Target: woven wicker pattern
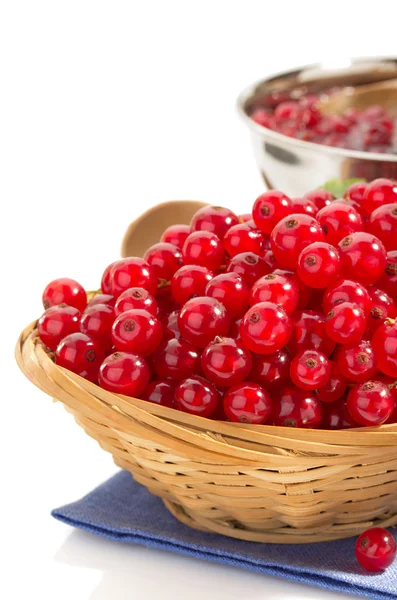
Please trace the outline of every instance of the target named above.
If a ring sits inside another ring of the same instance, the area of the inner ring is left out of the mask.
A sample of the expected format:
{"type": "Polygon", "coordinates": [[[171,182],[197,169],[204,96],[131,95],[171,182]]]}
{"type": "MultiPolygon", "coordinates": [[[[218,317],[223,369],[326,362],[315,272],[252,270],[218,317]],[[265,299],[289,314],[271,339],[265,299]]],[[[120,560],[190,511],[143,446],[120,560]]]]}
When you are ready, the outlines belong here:
{"type": "Polygon", "coordinates": [[[56,366],[38,339],[34,322],[23,331],[17,344],[16,355],[19,366],[31,381],[49,395],[62,402],[81,427],[113,456],[116,464],[132,473],[134,478],[163,499],[166,505],[178,519],[193,527],[251,541],[282,543],[299,543],[332,540],[355,535],[371,525],[390,526],[397,524],[397,425],[385,425],[376,429],[361,429],[337,431],[306,430],[259,425],[244,425],[207,420],[142,401],[112,394],[70,372],[56,366]]]}

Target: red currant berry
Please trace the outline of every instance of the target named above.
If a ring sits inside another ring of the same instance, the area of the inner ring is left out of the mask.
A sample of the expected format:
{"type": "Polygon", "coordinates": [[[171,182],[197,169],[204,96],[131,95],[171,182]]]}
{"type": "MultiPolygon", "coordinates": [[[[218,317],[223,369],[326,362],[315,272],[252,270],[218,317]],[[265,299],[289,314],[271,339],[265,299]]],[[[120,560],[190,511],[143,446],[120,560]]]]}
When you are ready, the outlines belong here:
{"type": "Polygon", "coordinates": [[[300,119],[305,126],[306,127],[306,133],[309,133],[309,130],[307,128],[312,128],[320,122],[322,117],[320,113],[315,105],[316,101],[313,101],[312,104],[304,104],[301,100],[299,103],[301,107],[305,106],[304,110],[302,111],[300,119]]]}
{"type": "Polygon", "coordinates": [[[112,327],[115,317],[114,309],[108,305],[100,305],[89,306],[86,308],[81,318],[80,327],[81,332],[97,340],[106,351],[112,347],[112,340],[111,333],[112,327]]]}
{"type": "Polygon", "coordinates": [[[252,366],[252,360],[250,352],[244,347],[242,343],[231,338],[224,338],[216,337],[204,350],[201,357],[201,365],[204,375],[214,384],[219,387],[228,387],[241,382],[248,377],[252,366]]]}
{"type": "Polygon", "coordinates": [[[222,239],[229,228],[239,223],[238,217],[229,209],[215,206],[207,206],[198,210],[193,217],[191,223],[191,231],[207,231],[215,234],[220,239],[222,239]]]}
{"type": "Polygon", "coordinates": [[[301,428],[320,428],[322,420],[322,406],[320,401],[312,394],[293,387],[287,387],[282,389],[276,398],[273,403],[273,410],[272,412],[274,425],[301,428]]]}
{"type": "Polygon", "coordinates": [[[240,223],[245,223],[252,220],[252,214],[250,213],[245,213],[238,216],[238,219],[240,223]]]}
{"type": "Polygon", "coordinates": [[[173,311],[164,317],[161,322],[163,330],[163,340],[168,340],[174,338],[179,338],[180,334],[178,326],[178,319],[179,311],[173,311]]]}
{"type": "Polygon", "coordinates": [[[176,302],[181,305],[185,304],[191,298],[204,295],[207,285],[213,277],[213,273],[205,267],[197,265],[187,265],[180,268],[174,275],[171,281],[171,286],[172,294],[176,302]]]}
{"type": "Polygon", "coordinates": [[[343,397],[339,400],[323,405],[323,415],[322,428],[328,430],[338,430],[358,427],[358,424],[353,421],[347,409],[345,398],[343,397]]]}
{"type": "Polygon", "coordinates": [[[372,344],[377,360],[377,365],[380,371],[386,375],[397,378],[397,322],[392,320],[388,320],[377,329],[372,339],[372,344]]]}
{"type": "Polygon", "coordinates": [[[87,296],[85,290],[79,283],[74,280],[66,278],[59,278],[49,283],[44,290],[42,298],[44,308],[47,309],[52,306],[63,304],[76,308],[82,312],[85,308],[87,304],[87,296]]]}
{"type": "Polygon", "coordinates": [[[188,265],[192,264],[202,266],[215,271],[221,267],[224,257],[224,252],[221,240],[214,234],[207,231],[195,231],[188,236],[183,247],[182,251],[184,263],[188,265]]]}
{"type": "Polygon", "coordinates": [[[141,394],[141,399],[146,400],[155,404],[172,408],[174,407],[174,402],[176,383],[175,381],[168,379],[158,379],[149,383],[145,389],[141,394]]]}
{"type": "Polygon", "coordinates": [[[198,349],[189,343],[182,339],[174,338],[161,343],[152,356],[154,369],[158,377],[163,378],[170,378],[176,380],[182,380],[198,372],[200,364],[200,355],[198,349]]]}
{"type": "Polygon", "coordinates": [[[327,403],[331,403],[336,401],[340,399],[344,394],[346,390],[347,386],[347,380],[341,372],[338,365],[334,362],[330,361],[330,366],[331,368],[329,377],[327,382],[322,386],[317,389],[317,398],[323,402],[327,403]]]}
{"type": "Polygon", "coordinates": [[[135,354],[120,352],[115,352],[105,358],[100,368],[98,379],[99,384],[102,388],[114,393],[121,394],[132,397],[139,396],[148,384],[150,375],[149,368],[145,360],[141,357],[135,354]]]}
{"type": "Polygon", "coordinates": [[[394,402],[394,408],[392,413],[389,418],[385,423],[388,424],[393,424],[397,423],[397,379],[383,375],[377,375],[376,380],[381,382],[385,384],[390,390],[392,394],[394,402]]]}
{"type": "MultiPolygon", "coordinates": [[[[350,119],[345,118],[344,115],[333,115],[329,117],[331,125],[331,131],[335,134],[341,134],[348,133],[350,125],[350,119]]],[[[340,137],[343,142],[343,136],[340,136],[340,137]]]]}
{"type": "Polygon", "coordinates": [[[385,116],[385,109],[382,107],[378,105],[372,105],[364,110],[363,113],[363,118],[368,122],[372,122],[377,120],[385,116]]]}
{"type": "Polygon", "coordinates": [[[307,94],[307,95],[301,98],[300,99],[300,105],[306,107],[315,108],[316,104],[317,104],[319,99],[317,95],[313,94],[307,94]]]}
{"type": "Polygon", "coordinates": [[[87,306],[94,306],[100,304],[104,304],[114,308],[116,299],[111,295],[109,294],[98,294],[92,298],[89,302],[87,306]]]}
{"type": "Polygon", "coordinates": [[[114,322],[112,329],[112,337],[113,343],[117,350],[123,352],[139,353],[142,356],[146,356],[152,353],[159,345],[162,339],[162,328],[160,323],[156,317],[144,310],[136,309],[132,309],[119,315],[114,322]]]}
{"type": "Polygon", "coordinates": [[[296,311],[292,316],[292,332],[291,337],[288,343],[288,347],[293,355],[297,354],[301,351],[307,349],[313,349],[323,353],[329,357],[335,349],[336,343],[332,340],[328,338],[325,332],[325,316],[318,312],[310,310],[296,311]]]}
{"type": "Polygon", "coordinates": [[[369,293],[363,285],[351,280],[340,280],[326,290],[323,300],[323,309],[326,315],[337,305],[347,302],[355,304],[360,308],[361,308],[366,316],[368,315],[371,309],[372,302],[369,293]]]}
{"type": "Polygon", "coordinates": [[[367,183],[363,182],[356,182],[349,186],[344,195],[345,200],[351,200],[360,204],[362,203],[367,187],[367,183]]]}
{"type": "Polygon", "coordinates": [[[284,348],[274,353],[266,355],[259,355],[255,354],[252,356],[253,364],[251,371],[250,378],[253,381],[262,385],[268,390],[273,391],[278,389],[288,383],[291,359],[289,352],[284,348]]]}
{"type": "Polygon", "coordinates": [[[324,288],[320,289],[316,289],[314,288],[313,287],[311,296],[307,306],[309,310],[313,310],[313,311],[322,313],[322,306],[325,292],[324,288]]]}
{"type": "Polygon", "coordinates": [[[370,342],[363,340],[358,343],[351,345],[340,345],[335,352],[334,357],[340,371],[348,380],[360,383],[372,378],[378,371],[376,364],[376,359],[374,351],[370,342]]]}
{"type": "Polygon", "coordinates": [[[327,314],[325,328],[326,335],[336,343],[345,344],[353,344],[357,343],[361,340],[366,328],[366,321],[364,312],[355,304],[351,303],[345,303],[337,305],[327,314]]]}
{"type": "Polygon", "coordinates": [[[271,302],[283,308],[288,315],[296,310],[299,300],[299,289],[294,280],[282,275],[272,273],[267,275],[257,280],[251,290],[250,297],[250,305],[252,306],[261,302],[271,302]]]}
{"type": "Polygon", "coordinates": [[[274,275],[280,275],[284,276],[293,281],[298,288],[299,292],[299,299],[297,309],[300,310],[307,307],[312,295],[312,290],[301,281],[294,271],[278,268],[272,271],[274,275]]]}
{"type": "Polygon", "coordinates": [[[141,258],[135,257],[130,257],[116,262],[110,270],[110,277],[111,293],[117,298],[124,291],[133,287],[140,287],[145,289],[155,296],[157,289],[157,277],[147,262],[141,258]]]}
{"type": "Polygon", "coordinates": [[[352,124],[356,124],[360,116],[360,111],[357,109],[353,108],[349,108],[344,111],[344,117],[352,124]]]}
{"type": "Polygon", "coordinates": [[[224,306],[214,298],[204,297],[199,297],[189,300],[182,308],[178,317],[178,326],[181,334],[184,339],[198,347],[204,348],[217,336],[223,336],[227,335],[230,325],[230,319],[224,306]]]}
{"type": "MultiPolygon", "coordinates": [[[[265,251],[270,250],[270,235],[267,235],[263,234],[263,243],[261,256],[265,254],[265,251]]],[[[252,220],[252,225],[254,229],[257,229],[257,227],[253,221],[252,220]]]]}
{"type": "Polygon", "coordinates": [[[220,396],[220,400],[214,412],[211,416],[210,418],[213,420],[220,421],[226,421],[228,420],[225,414],[223,406],[223,399],[221,395],[220,396]]]}
{"type": "Polygon", "coordinates": [[[207,285],[205,291],[206,296],[214,298],[223,304],[232,319],[238,318],[243,315],[248,306],[249,291],[248,287],[242,278],[234,272],[226,273],[215,276],[207,285]]]}
{"type": "Polygon", "coordinates": [[[317,189],[312,191],[305,194],[303,198],[312,202],[316,207],[318,211],[332,203],[331,202],[335,199],[332,193],[328,191],[320,189],[317,189]]]}
{"type": "Polygon", "coordinates": [[[176,388],[175,393],[175,403],[177,408],[181,411],[203,417],[210,417],[215,411],[218,405],[220,398],[219,394],[215,387],[209,382],[203,378],[198,376],[194,376],[180,382],[176,388]]]}
{"type": "Polygon", "coordinates": [[[155,316],[157,315],[158,307],[155,298],[145,289],[136,287],[125,290],[118,298],[115,305],[115,315],[117,316],[126,311],[134,309],[141,309],[146,311],[155,316]]]}
{"type": "Polygon", "coordinates": [[[330,146],[336,146],[346,148],[346,142],[344,134],[348,133],[348,128],[349,126],[347,120],[344,120],[342,116],[335,116],[326,117],[327,121],[320,123],[316,130],[317,133],[324,134],[329,133],[329,135],[325,135],[322,144],[330,146]]]}
{"type": "Polygon", "coordinates": [[[281,349],[287,344],[290,337],[292,328],[290,320],[287,314],[282,308],[271,302],[263,302],[253,306],[247,311],[242,320],[240,327],[241,338],[246,347],[253,352],[260,354],[271,354],[281,349]]]}
{"type": "Polygon", "coordinates": [[[379,207],[383,205],[397,202],[397,184],[391,180],[379,178],[372,181],[371,183],[367,184],[362,203],[363,208],[368,215],[369,215],[379,207]]]}
{"type": "Polygon", "coordinates": [[[263,254],[263,259],[267,265],[270,270],[271,271],[272,271],[278,268],[278,264],[272,251],[273,250],[267,249],[263,254]]]}
{"type": "Polygon", "coordinates": [[[345,237],[355,232],[359,232],[363,230],[363,220],[359,213],[351,206],[345,203],[335,201],[319,211],[316,217],[324,232],[327,242],[335,246],[345,237]]]}
{"type": "Polygon", "coordinates": [[[218,275],[227,272],[227,268],[230,262],[231,258],[227,255],[225,253],[224,258],[224,260],[222,265],[219,269],[214,272],[214,275],[218,275]]]}
{"type": "Polygon", "coordinates": [[[303,350],[293,358],[290,367],[290,377],[294,384],[299,388],[305,390],[314,390],[323,386],[327,383],[331,373],[331,367],[328,358],[322,353],[315,350],[303,350]]]}
{"type": "Polygon", "coordinates": [[[385,423],[386,424],[396,424],[397,422],[397,404],[395,400],[395,407],[392,413],[389,418],[385,423]]]}
{"type": "Polygon", "coordinates": [[[72,306],[68,306],[64,304],[60,304],[49,308],[45,311],[39,320],[37,326],[39,337],[43,344],[54,352],[62,339],[68,335],[79,331],[79,326],[81,315],[80,311],[72,306]]]}
{"type": "Polygon", "coordinates": [[[387,263],[384,272],[382,276],[378,282],[379,287],[385,291],[394,301],[397,306],[397,249],[396,251],[392,251],[387,254],[387,263]]]}
{"type": "MultiPolygon", "coordinates": [[[[343,134],[348,133],[349,129],[349,120],[345,119],[343,115],[333,115],[329,117],[331,124],[333,134],[343,134]]],[[[341,147],[343,147],[343,136],[340,136],[341,147]]],[[[332,145],[334,144],[329,144],[332,145]]]]}
{"type": "Polygon", "coordinates": [[[72,333],[63,338],[56,350],[55,361],[58,366],[65,368],[88,380],[93,382],[97,380],[99,368],[105,356],[105,352],[98,342],[85,334],[81,333],[72,333]]]}
{"type": "Polygon", "coordinates": [[[252,252],[256,254],[261,254],[264,242],[264,238],[263,234],[260,230],[252,228],[247,222],[243,224],[235,225],[228,230],[225,235],[223,241],[224,248],[230,257],[232,257],[243,252],[252,252]]]}
{"type": "Polygon", "coordinates": [[[392,298],[380,288],[370,288],[370,295],[372,302],[371,309],[367,320],[368,326],[367,333],[368,339],[371,339],[377,328],[383,324],[387,318],[393,318],[397,316],[397,308],[392,298]]]}
{"type": "Polygon", "coordinates": [[[322,242],[316,242],[303,249],[298,258],[297,273],[300,279],[311,288],[325,288],[335,282],[339,275],[340,271],[340,259],[338,251],[332,245],[322,242]]]}
{"type": "Polygon", "coordinates": [[[320,225],[314,218],[303,214],[294,214],[286,217],[279,222],[274,228],[271,234],[271,248],[277,261],[282,265],[289,268],[295,268],[299,255],[305,247],[315,242],[325,241],[325,237],[320,225]]]}
{"type": "Polygon", "coordinates": [[[386,266],[387,258],[386,251],[381,241],[371,234],[364,232],[358,232],[350,235],[342,239],[338,245],[340,250],[341,258],[342,272],[346,278],[352,278],[365,285],[370,285],[376,282],[382,275],[386,266]]]}
{"type": "Polygon", "coordinates": [[[183,265],[182,252],[178,247],[168,243],[160,242],[150,247],[145,253],[143,258],[151,268],[152,271],[158,279],[162,279],[167,281],[171,279],[175,272],[183,265]]]}
{"type": "MultiPolygon", "coordinates": [[[[277,223],[292,212],[292,202],[283,192],[272,190],[264,193],[259,196],[254,203],[252,211],[253,219],[260,230],[265,233],[270,234],[277,223]]],[[[253,250],[254,253],[260,253],[253,250]]]]}
{"type": "Polygon", "coordinates": [[[157,304],[157,318],[161,319],[168,314],[173,311],[179,309],[179,307],[172,295],[171,285],[165,284],[164,285],[160,284],[155,297],[155,300],[157,304]]]}
{"type": "Polygon", "coordinates": [[[363,224],[363,229],[365,229],[365,224],[368,218],[361,205],[357,202],[351,199],[346,199],[342,198],[344,199],[338,199],[338,203],[341,204],[345,204],[355,209],[356,211],[361,217],[363,221],[364,225],[363,224]]]}
{"type": "Polygon", "coordinates": [[[396,409],[397,407],[397,379],[393,377],[386,376],[386,375],[379,374],[376,376],[376,380],[381,382],[387,385],[392,392],[394,398],[396,403],[396,409]]]}
{"type": "Polygon", "coordinates": [[[301,108],[298,102],[292,101],[286,101],[281,103],[275,108],[274,115],[277,120],[286,121],[295,121],[299,119],[301,115],[301,108]]]}
{"type": "Polygon", "coordinates": [[[123,261],[119,260],[118,260],[108,265],[103,273],[101,283],[101,290],[103,294],[112,294],[111,276],[111,272],[114,266],[119,263],[123,261]]]}
{"type": "Polygon", "coordinates": [[[224,397],[223,402],[224,411],[228,419],[235,422],[254,424],[263,424],[270,418],[272,409],[272,404],[270,396],[268,392],[258,384],[249,382],[245,382],[233,386],[229,388],[224,397]]]}
{"type": "Polygon", "coordinates": [[[357,560],[362,567],[368,571],[373,572],[381,572],[392,564],[396,557],[397,551],[397,545],[395,539],[391,533],[385,529],[379,527],[375,527],[367,530],[358,537],[355,548],[355,552],[357,560]]]}
{"type": "Polygon", "coordinates": [[[239,319],[235,321],[232,321],[230,327],[228,336],[236,340],[241,339],[240,330],[241,319],[239,319]]]}
{"type": "Polygon", "coordinates": [[[189,225],[175,224],[167,228],[163,233],[161,237],[160,242],[168,243],[172,244],[182,250],[183,245],[191,231],[189,225]]]}
{"type": "MultiPolygon", "coordinates": [[[[343,111],[343,118],[348,125],[349,126],[350,126],[357,123],[361,116],[361,114],[359,110],[355,108],[349,108],[343,111]]],[[[349,186],[352,187],[354,186],[349,186]]]]}
{"type": "Polygon", "coordinates": [[[363,426],[373,426],[380,425],[388,420],[394,409],[394,400],[392,392],[387,385],[378,381],[369,381],[355,386],[350,390],[348,397],[347,402],[348,410],[354,421],[363,426]]]}
{"type": "Polygon", "coordinates": [[[291,213],[298,214],[306,214],[312,217],[316,217],[318,210],[315,204],[310,200],[306,198],[294,198],[291,202],[292,204],[291,209],[291,213]]]}
{"type": "Polygon", "coordinates": [[[368,232],[369,232],[378,238],[384,245],[387,251],[397,250],[397,238],[396,234],[397,230],[397,201],[396,203],[383,205],[375,210],[370,216],[367,227],[368,232]]]}
{"type": "Polygon", "coordinates": [[[344,407],[342,428],[345,429],[352,428],[356,428],[360,426],[352,417],[348,409],[347,402],[347,396],[346,398],[345,405],[344,407]]]}
{"type": "Polygon", "coordinates": [[[269,269],[263,258],[253,253],[242,253],[233,257],[228,264],[226,271],[235,273],[241,276],[249,288],[252,287],[256,280],[268,273],[269,269]]]}

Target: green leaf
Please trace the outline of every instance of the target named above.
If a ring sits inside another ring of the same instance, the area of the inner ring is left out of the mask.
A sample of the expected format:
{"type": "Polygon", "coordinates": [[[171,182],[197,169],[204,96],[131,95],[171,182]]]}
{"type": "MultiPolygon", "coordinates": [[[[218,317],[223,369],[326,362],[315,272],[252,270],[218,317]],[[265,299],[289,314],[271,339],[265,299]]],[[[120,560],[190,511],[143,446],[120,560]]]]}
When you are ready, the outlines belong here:
{"type": "Polygon", "coordinates": [[[330,192],[337,198],[341,198],[349,187],[354,183],[361,182],[365,182],[366,180],[362,178],[353,178],[345,180],[335,179],[327,181],[324,185],[320,186],[320,188],[330,192]]]}

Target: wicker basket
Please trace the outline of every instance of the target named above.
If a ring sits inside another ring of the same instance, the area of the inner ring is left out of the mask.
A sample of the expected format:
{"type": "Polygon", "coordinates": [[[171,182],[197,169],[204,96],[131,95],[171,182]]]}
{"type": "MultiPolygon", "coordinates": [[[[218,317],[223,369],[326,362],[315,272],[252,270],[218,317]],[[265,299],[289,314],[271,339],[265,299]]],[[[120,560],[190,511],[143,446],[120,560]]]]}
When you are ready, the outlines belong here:
{"type": "Polygon", "coordinates": [[[397,524],[397,424],[372,428],[332,431],[286,428],[263,425],[247,425],[209,420],[136,399],[115,395],[56,365],[38,338],[35,322],[20,334],[16,350],[18,364],[27,377],[42,390],[63,404],[74,416],[77,423],[107,451],[111,453],[117,465],[129,471],[137,481],[161,498],[177,519],[192,527],[250,541],[277,543],[304,543],[339,539],[356,535],[370,526],[392,526],[397,524]]]}

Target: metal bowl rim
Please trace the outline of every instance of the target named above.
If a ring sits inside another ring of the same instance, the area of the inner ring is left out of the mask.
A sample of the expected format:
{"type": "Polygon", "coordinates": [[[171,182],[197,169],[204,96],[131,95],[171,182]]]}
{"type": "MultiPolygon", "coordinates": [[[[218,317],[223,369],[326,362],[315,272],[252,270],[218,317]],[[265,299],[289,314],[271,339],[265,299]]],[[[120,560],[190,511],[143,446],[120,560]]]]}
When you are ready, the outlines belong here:
{"type": "MultiPolygon", "coordinates": [[[[247,125],[254,133],[268,139],[280,142],[293,147],[305,149],[326,154],[358,159],[364,161],[397,162],[397,154],[368,152],[334,147],[290,137],[257,124],[247,113],[245,109],[245,105],[248,100],[254,97],[254,93],[257,88],[270,82],[274,79],[303,71],[310,68],[321,68],[321,63],[315,63],[280,72],[259,80],[249,85],[238,95],[237,102],[237,109],[240,116],[247,125]]],[[[358,57],[349,59],[352,64],[365,60],[377,62],[381,62],[381,60],[395,60],[397,63],[397,57],[358,57]]]]}

